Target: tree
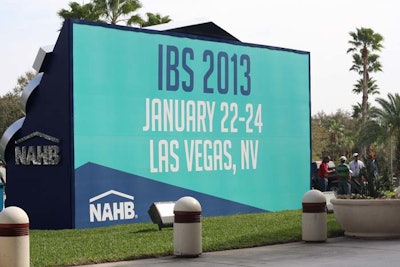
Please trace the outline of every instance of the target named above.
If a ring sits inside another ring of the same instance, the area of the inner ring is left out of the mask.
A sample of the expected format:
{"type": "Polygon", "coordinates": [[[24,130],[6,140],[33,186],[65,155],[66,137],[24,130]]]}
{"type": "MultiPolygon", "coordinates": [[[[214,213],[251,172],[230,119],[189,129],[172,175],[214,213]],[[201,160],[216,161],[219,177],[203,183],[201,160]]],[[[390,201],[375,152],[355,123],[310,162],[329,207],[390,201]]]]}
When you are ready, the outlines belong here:
{"type": "Polygon", "coordinates": [[[319,113],[312,117],[312,159],[319,159],[324,155],[330,155],[334,161],[339,159],[341,155],[349,156],[355,144],[354,142],[354,138],[356,130],[355,123],[356,120],[352,119],[349,113],[339,110],[334,114],[327,115],[324,113],[319,113]]]}
{"type": "Polygon", "coordinates": [[[85,4],[80,5],[79,3],[75,2],[70,2],[69,4],[70,10],[62,9],[57,13],[58,15],[64,19],[79,19],[93,21],[99,22],[101,13],[92,2],[85,4]]]}
{"type": "Polygon", "coordinates": [[[381,108],[377,110],[377,115],[381,130],[378,137],[386,136],[381,132],[385,132],[389,134],[390,141],[392,137],[394,137],[395,149],[395,155],[392,163],[396,163],[395,169],[395,173],[396,177],[400,177],[400,164],[397,163],[400,159],[400,95],[397,93],[393,95],[389,93],[388,96],[388,100],[381,98],[379,98],[376,100],[381,107],[381,108]]]}
{"type": "MultiPolygon", "coordinates": [[[[362,108],[360,103],[355,104],[357,105],[352,105],[352,111],[353,109],[352,116],[353,118],[359,120],[361,119],[362,108]]],[[[367,103],[367,114],[368,118],[372,118],[375,116],[375,112],[377,108],[370,105],[370,103],[367,103]]],[[[357,123],[358,125],[360,124],[358,123],[357,123]]]]}
{"type": "Polygon", "coordinates": [[[311,137],[312,145],[312,159],[313,161],[317,160],[321,160],[322,157],[327,149],[329,142],[329,134],[326,128],[322,125],[321,120],[322,117],[327,115],[320,113],[319,113],[312,118],[311,123],[311,127],[312,139],[311,137]]]}
{"type": "Polygon", "coordinates": [[[140,2],[137,0],[92,0],[95,6],[97,11],[101,12],[100,18],[102,18],[104,22],[112,24],[117,24],[123,21],[128,25],[141,25],[142,19],[139,15],[132,15],[132,13],[136,11],[142,7],[140,2]]]}
{"type": "Polygon", "coordinates": [[[24,116],[24,111],[23,113],[22,105],[20,101],[20,97],[10,92],[0,98],[0,138],[1,138],[6,129],[13,123],[17,120],[24,116]]]}
{"type": "Polygon", "coordinates": [[[155,25],[167,23],[171,21],[171,20],[168,15],[163,17],[158,13],[155,14],[151,13],[146,13],[147,19],[147,21],[142,21],[140,26],[142,27],[146,27],[155,25]]]}
{"type": "Polygon", "coordinates": [[[22,92],[24,89],[28,84],[37,74],[37,72],[33,71],[28,71],[23,75],[19,76],[17,80],[17,85],[13,88],[13,92],[16,96],[20,96],[22,92]]]}
{"type": "Polygon", "coordinates": [[[167,16],[162,16],[158,13],[146,13],[147,17],[147,20],[142,19],[139,14],[132,14],[142,7],[140,2],[137,0],[91,0],[90,3],[81,5],[76,2],[70,2],[69,4],[70,10],[62,9],[57,14],[64,19],[78,19],[115,24],[123,22],[130,26],[135,25],[142,27],[145,27],[169,22],[172,20],[167,16]]]}
{"type": "Polygon", "coordinates": [[[352,53],[353,60],[353,64],[350,69],[350,71],[355,71],[362,76],[362,94],[361,113],[361,117],[362,125],[364,126],[368,118],[367,110],[368,102],[368,95],[369,91],[368,82],[370,79],[369,73],[375,72],[382,71],[382,67],[379,61],[379,55],[374,53],[380,51],[383,47],[382,43],[383,39],[382,35],[375,33],[372,29],[366,28],[357,28],[355,32],[351,32],[349,33],[352,38],[349,42],[352,46],[347,51],[347,53],[352,53]]]}
{"type": "MultiPolygon", "coordinates": [[[[376,84],[376,80],[369,78],[367,82],[368,86],[368,95],[371,95],[380,94],[378,85],[376,84]]],[[[354,86],[352,92],[353,90],[353,93],[359,94],[363,92],[363,79],[359,79],[356,84],[352,85],[354,86]]]]}
{"type": "MultiPolygon", "coordinates": [[[[370,173],[367,177],[369,184],[369,189],[371,193],[383,190],[391,189],[393,173],[399,178],[400,172],[400,164],[398,164],[398,160],[400,157],[400,98],[399,94],[388,94],[388,100],[381,98],[376,100],[380,106],[371,111],[372,119],[367,122],[360,132],[359,139],[364,145],[368,144],[368,151],[367,156],[376,156],[378,164],[379,174],[376,180],[372,180],[370,179],[376,177],[370,173]],[[394,148],[395,152],[395,156],[393,158],[393,144],[392,140],[394,136],[395,142],[394,148]]],[[[366,158],[367,168],[369,161],[366,158]]]]}
{"type": "Polygon", "coordinates": [[[33,71],[26,71],[23,75],[19,76],[17,80],[17,85],[13,89],[13,90],[9,92],[5,95],[0,98],[0,138],[8,127],[17,120],[25,116],[20,98],[22,92],[29,82],[35,77],[37,73],[33,71]]]}

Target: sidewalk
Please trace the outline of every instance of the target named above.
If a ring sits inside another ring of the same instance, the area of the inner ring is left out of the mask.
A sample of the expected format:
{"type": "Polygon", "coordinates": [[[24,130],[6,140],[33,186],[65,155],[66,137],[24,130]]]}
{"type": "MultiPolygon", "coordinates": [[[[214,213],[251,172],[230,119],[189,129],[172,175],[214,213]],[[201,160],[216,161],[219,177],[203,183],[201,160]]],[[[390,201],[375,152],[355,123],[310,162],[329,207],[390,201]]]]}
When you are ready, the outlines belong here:
{"type": "Polygon", "coordinates": [[[173,256],[149,259],[91,265],[84,265],[80,267],[146,267],[150,266],[155,267],[220,267],[251,267],[272,266],[297,267],[302,266],[313,267],[328,266],[348,267],[346,266],[357,267],[398,266],[400,262],[400,239],[384,240],[370,240],[356,239],[345,237],[329,238],[326,242],[317,243],[313,242],[299,242],[253,248],[204,253],[196,258],[178,258],[173,256]]]}

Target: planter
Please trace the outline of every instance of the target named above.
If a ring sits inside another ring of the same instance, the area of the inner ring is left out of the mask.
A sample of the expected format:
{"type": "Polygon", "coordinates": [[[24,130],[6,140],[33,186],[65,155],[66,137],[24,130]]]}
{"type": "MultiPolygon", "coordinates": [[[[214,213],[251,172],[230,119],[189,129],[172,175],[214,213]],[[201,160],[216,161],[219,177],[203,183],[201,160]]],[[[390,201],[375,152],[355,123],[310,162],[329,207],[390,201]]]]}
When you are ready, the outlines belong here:
{"type": "Polygon", "coordinates": [[[333,206],[334,214],[338,222],[344,230],[346,236],[366,238],[400,238],[400,199],[332,199],[331,202],[333,206]]]}

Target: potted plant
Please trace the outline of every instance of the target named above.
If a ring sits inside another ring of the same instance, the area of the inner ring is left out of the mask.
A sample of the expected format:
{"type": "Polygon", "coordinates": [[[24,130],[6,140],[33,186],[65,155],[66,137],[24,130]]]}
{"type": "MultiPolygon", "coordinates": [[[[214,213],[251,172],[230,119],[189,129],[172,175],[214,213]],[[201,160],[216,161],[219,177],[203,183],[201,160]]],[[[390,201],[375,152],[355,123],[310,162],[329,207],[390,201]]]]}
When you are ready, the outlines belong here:
{"type": "Polygon", "coordinates": [[[377,180],[371,173],[366,173],[367,181],[365,184],[365,190],[362,194],[342,195],[337,195],[336,198],[331,200],[333,207],[335,217],[344,230],[346,236],[365,238],[400,238],[400,203],[399,192],[397,188],[392,188],[390,179],[384,178],[390,175],[384,175],[377,180]],[[392,190],[386,190],[389,186],[392,190]]]}

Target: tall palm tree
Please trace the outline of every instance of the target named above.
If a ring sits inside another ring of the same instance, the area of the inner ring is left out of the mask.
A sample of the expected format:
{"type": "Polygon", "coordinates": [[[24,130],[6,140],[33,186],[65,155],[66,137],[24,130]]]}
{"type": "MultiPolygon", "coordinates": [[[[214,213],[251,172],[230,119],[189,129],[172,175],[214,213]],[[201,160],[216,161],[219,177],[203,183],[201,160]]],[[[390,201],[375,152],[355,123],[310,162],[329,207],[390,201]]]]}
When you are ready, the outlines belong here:
{"type": "Polygon", "coordinates": [[[167,23],[171,21],[172,20],[168,17],[170,16],[162,16],[158,13],[154,14],[155,13],[146,13],[147,19],[147,21],[143,21],[141,24],[141,27],[146,27],[161,24],[167,23]]]}
{"type": "Polygon", "coordinates": [[[383,39],[383,36],[375,32],[371,29],[367,28],[357,28],[355,32],[351,32],[349,33],[352,38],[348,43],[352,45],[347,51],[347,53],[352,53],[353,60],[353,64],[350,70],[355,71],[362,76],[362,98],[361,109],[362,107],[361,117],[362,125],[364,126],[368,118],[367,110],[368,100],[368,89],[369,73],[374,72],[382,71],[382,66],[379,60],[379,55],[374,53],[380,51],[383,47],[382,43],[383,39]]]}
{"type": "MultiPolygon", "coordinates": [[[[367,82],[368,86],[368,95],[371,95],[380,94],[378,85],[376,84],[376,80],[375,80],[371,77],[370,77],[367,82]]],[[[352,92],[358,94],[362,93],[363,89],[363,79],[359,79],[356,84],[352,85],[354,86],[352,92]]]]}
{"type": "Polygon", "coordinates": [[[132,13],[136,11],[142,7],[141,3],[137,0],[92,0],[98,10],[101,12],[101,17],[105,23],[116,24],[123,21],[128,25],[140,25],[143,20],[139,15],[132,15],[132,13]]]}
{"type": "MultiPolygon", "coordinates": [[[[355,104],[357,105],[352,105],[352,110],[353,110],[352,114],[352,118],[359,120],[361,119],[362,107],[360,103],[355,104]]],[[[367,106],[367,113],[368,118],[374,118],[376,115],[375,110],[376,112],[377,108],[373,106],[372,107],[368,101],[367,106]]]]}

